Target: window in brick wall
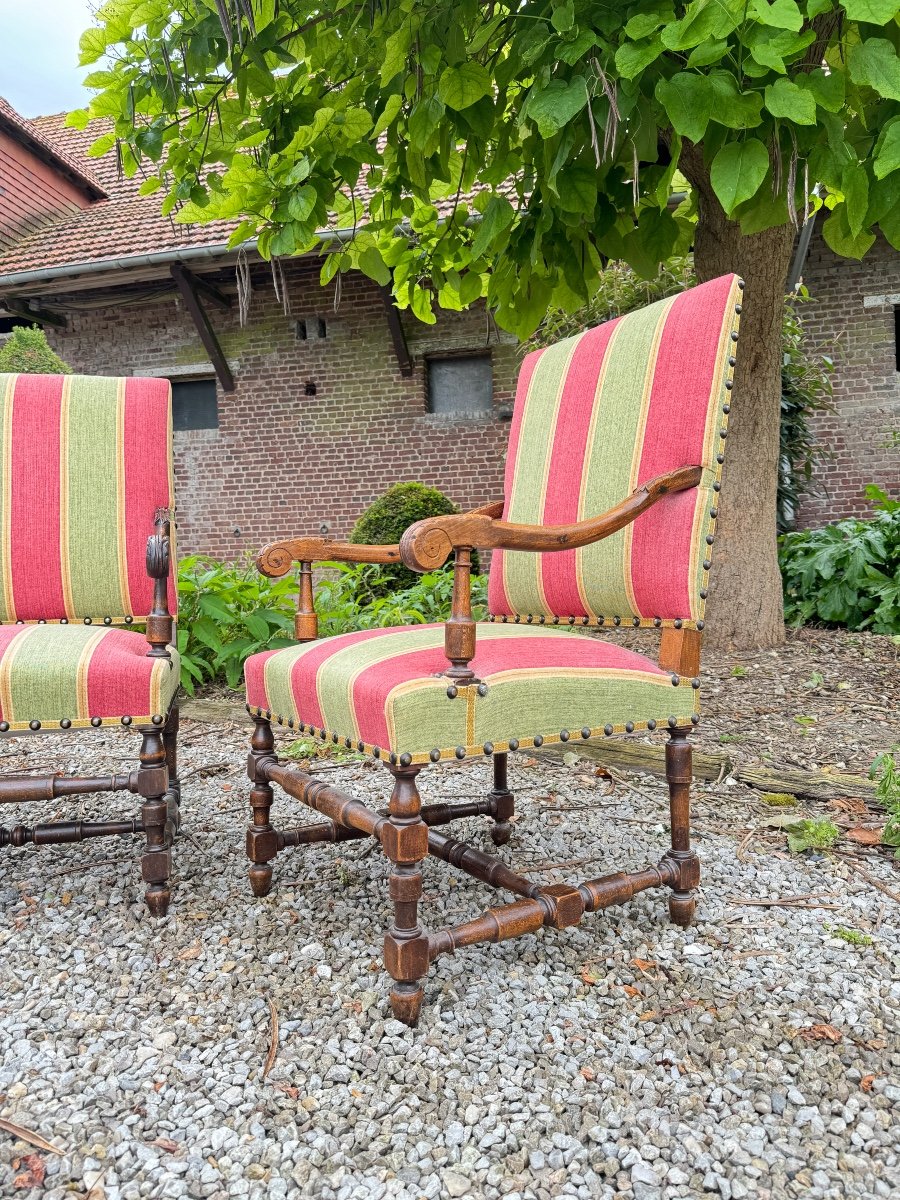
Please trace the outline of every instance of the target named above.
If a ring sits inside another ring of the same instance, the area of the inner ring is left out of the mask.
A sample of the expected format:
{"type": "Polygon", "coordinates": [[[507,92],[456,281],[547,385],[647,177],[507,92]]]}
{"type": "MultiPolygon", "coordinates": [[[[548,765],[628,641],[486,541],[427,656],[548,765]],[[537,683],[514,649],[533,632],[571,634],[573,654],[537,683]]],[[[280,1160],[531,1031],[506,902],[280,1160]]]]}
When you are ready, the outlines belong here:
{"type": "Polygon", "coordinates": [[[441,415],[476,418],[490,416],[493,408],[493,381],[491,356],[487,354],[445,357],[429,357],[426,363],[427,411],[441,415]]]}
{"type": "Polygon", "coordinates": [[[217,428],[219,423],[216,384],[215,378],[185,380],[172,378],[173,414],[173,430],[178,431],[217,428]]]}

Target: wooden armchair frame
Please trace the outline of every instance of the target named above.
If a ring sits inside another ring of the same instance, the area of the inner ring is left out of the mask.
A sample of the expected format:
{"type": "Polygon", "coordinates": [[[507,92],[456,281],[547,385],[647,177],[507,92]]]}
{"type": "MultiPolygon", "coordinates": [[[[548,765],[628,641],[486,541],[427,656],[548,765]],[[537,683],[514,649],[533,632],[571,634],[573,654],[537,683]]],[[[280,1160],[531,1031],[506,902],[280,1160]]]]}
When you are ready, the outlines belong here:
{"type": "MultiPolygon", "coordinates": [[[[541,885],[511,870],[502,861],[434,829],[462,817],[484,814],[493,818],[492,839],[499,846],[510,838],[514,801],[507,784],[508,753],[493,753],[493,789],[485,799],[423,807],[415,778],[423,768],[404,755],[387,765],[395,781],[387,812],[378,812],[296,767],[280,763],[275,755],[270,712],[247,708],[255,724],[248,763],[252,820],[247,836],[251,888],[258,897],[271,890],[273,860],[285,847],[374,836],[391,862],[390,894],[394,904],[394,923],[385,936],[385,966],[395,982],[390,996],[395,1017],[409,1024],[417,1023],[423,996],[421,981],[435,957],[473,943],[508,939],[547,926],[561,928],[579,923],[584,914],[626,901],[649,887],[668,887],[671,920],[686,927],[695,909],[694,891],[699,881],[699,861],[690,847],[689,800],[691,769],[690,727],[671,720],[665,758],[671,810],[671,848],[658,865],[633,872],[621,872],[576,884],[541,885]],[[418,902],[422,895],[421,862],[430,853],[476,878],[512,893],[517,899],[472,920],[428,934],[418,923],[418,902]],[[327,822],[278,831],[270,822],[274,783],[325,817],[327,822]]],[[[430,518],[410,526],[397,546],[363,546],[312,537],[273,542],[257,556],[258,570],[271,577],[283,576],[299,563],[299,591],[295,630],[298,642],[317,639],[312,577],[313,563],[326,561],[402,563],[417,571],[433,570],[455,555],[452,613],[445,625],[448,694],[454,696],[460,687],[480,684],[469,665],[475,654],[477,629],[470,605],[471,554],[474,549],[550,552],[585,546],[612,535],[669,494],[698,486],[703,472],[699,466],[687,466],[649,481],[611,509],[595,518],[565,526],[518,525],[501,520],[502,500],[466,514],[430,518]]],[[[698,674],[702,622],[654,621],[662,629],[659,662],[667,671],[692,676],[698,674]]]]}
{"type": "MultiPolygon", "coordinates": [[[[177,772],[178,692],[166,713],[153,714],[150,725],[134,726],[140,734],[139,769],[125,774],[93,778],[18,774],[0,775],[0,804],[49,801],[60,797],[110,791],[128,791],[142,798],[140,818],[104,821],[60,821],[32,826],[0,827],[0,847],[42,846],[78,842],[98,836],[144,835],[145,847],[142,857],[142,875],[146,885],[145,899],[150,912],[157,917],[165,916],[170,900],[171,845],[180,823],[180,785],[177,772]]],[[[172,659],[168,647],[173,641],[175,618],[169,613],[167,583],[172,568],[170,543],[171,515],[168,509],[156,509],[153,533],[147,538],[146,572],[154,582],[152,609],[145,621],[146,657],[172,659]]],[[[30,732],[74,731],[74,722],[65,718],[52,727],[32,720],[30,732]]],[[[5,721],[0,722],[0,736],[22,736],[5,721]]],[[[89,726],[96,728],[111,721],[94,716],[89,726]]],[[[132,727],[132,717],[122,714],[120,724],[132,727]]]]}

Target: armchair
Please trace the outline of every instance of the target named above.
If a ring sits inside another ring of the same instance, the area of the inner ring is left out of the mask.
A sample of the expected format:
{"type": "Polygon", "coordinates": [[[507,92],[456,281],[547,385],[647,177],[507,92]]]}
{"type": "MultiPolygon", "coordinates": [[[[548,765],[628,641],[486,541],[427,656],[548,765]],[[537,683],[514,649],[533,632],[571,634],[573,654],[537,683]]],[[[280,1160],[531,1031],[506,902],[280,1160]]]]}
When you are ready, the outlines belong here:
{"type": "Polygon", "coordinates": [[[142,735],[138,768],[130,772],[98,778],[12,774],[0,775],[0,804],[15,804],[104,791],[128,791],[141,797],[140,817],[105,821],[68,821],[0,829],[0,847],[72,843],[99,836],[137,834],[145,838],[142,869],[150,913],[163,916],[169,905],[170,846],[180,818],[176,755],[179,660],[172,643],[177,601],[173,575],[171,391],[167,380],[0,374],[0,424],[3,436],[0,463],[0,739],[117,725],[134,728],[142,735]]]}
{"type": "Polygon", "coordinates": [[[251,885],[256,896],[269,892],[274,858],[285,847],[373,835],[390,860],[394,921],[385,938],[385,965],[394,982],[390,1000],[396,1018],[415,1025],[423,998],[422,980],[435,958],[466,945],[579,923],[585,913],[626,901],[647,887],[668,887],[670,919],[683,926],[692,920],[700,867],[689,836],[690,730],[699,720],[699,659],[737,342],[742,281],[728,275],[527,356],[520,371],[502,500],[465,515],[434,517],[410,526],[397,546],[363,547],[308,537],[272,543],[257,558],[260,571],[276,577],[301,564],[296,646],[254,655],[246,665],[248,710],[254,722],[250,756],[252,822],[247,835],[251,885]],[[660,728],[669,732],[666,760],[671,812],[671,848],[657,865],[573,884],[543,885],[514,872],[499,859],[435,829],[459,817],[487,814],[496,846],[510,839],[514,802],[507,779],[508,754],[517,750],[660,728]],[[454,558],[452,614],[444,625],[367,630],[317,640],[311,567],[320,560],[394,562],[425,572],[447,561],[454,558]],[[379,812],[276,759],[271,721],[383,760],[395,780],[388,811],[379,812]],[[430,933],[418,922],[422,861],[429,854],[518,897],[467,922],[430,933]],[[493,763],[493,787],[486,797],[455,805],[422,805],[416,778],[428,764],[485,757],[493,763]],[[658,662],[572,629],[622,627],[655,627],[661,634],[658,662]],[[274,783],[327,818],[325,823],[278,831],[270,821],[274,783]],[[470,602],[471,552],[491,548],[488,620],[474,622],[470,602]]]}

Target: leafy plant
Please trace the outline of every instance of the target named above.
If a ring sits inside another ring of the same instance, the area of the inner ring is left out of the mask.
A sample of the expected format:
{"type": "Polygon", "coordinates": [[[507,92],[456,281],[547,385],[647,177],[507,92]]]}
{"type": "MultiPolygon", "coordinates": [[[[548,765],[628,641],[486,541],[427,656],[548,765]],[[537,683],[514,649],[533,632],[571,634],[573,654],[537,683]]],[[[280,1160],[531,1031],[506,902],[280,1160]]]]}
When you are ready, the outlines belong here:
{"type": "MultiPolygon", "coordinates": [[[[361,514],[352,529],[349,542],[359,544],[384,545],[396,544],[409,526],[418,521],[431,517],[457,513],[458,509],[449,498],[437,489],[418,482],[402,482],[393,485],[361,514]]],[[[395,590],[413,587],[420,576],[403,565],[378,566],[367,578],[367,587],[371,594],[384,596],[395,590]]],[[[473,553],[473,575],[478,573],[478,555],[473,553]]]]}
{"type": "Polygon", "coordinates": [[[831,935],[847,943],[855,946],[866,947],[871,946],[875,943],[872,937],[860,931],[840,926],[830,927],[827,923],[824,927],[831,935]]]}
{"type": "Polygon", "coordinates": [[[205,556],[191,556],[180,561],[178,576],[179,615],[177,640],[182,667],[182,686],[192,695],[197,684],[222,680],[234,689],[239,685],[245,659],[262,649],[270,649],[291,644],[297,585],[292,575],[274,581],[260,574],[251,559],[234,565],[224,564],[205,556]]]}
{"type": "MultiPolygon", "coordinates": [[[[413,576],[415,584],[405,589],[382,594],[382,578],[377,566],[370,564],[329,563],[324,565],[333,574],[320,580],[316,588],[316,608],[319,615],[319,631],[321,636],[329,636],[358,629],[392,627],[401,625],[437,623],[446,620],[450,616],[453,584],[452,571],[444,570],[413,576]]],[[[472,578],[472,611],[477,621],[486,615],[487,583],[483,575],[472,578]]]]}
{"type": "Polygon", "coordinates": [[[900,743],[893,745],[892,750],[877,757],[870,768],[869,777],[877,782],[876,791],[876,798],[883,806],[888,815],[888,819],[882,834],[882,844],[896,848],[895,857],[900,859],[900,743]]]}
{"type": "Polygon", "coordinates": [[[900,632],[900,501],[893,500],[877,487],[869,486],[866,492],[874,507],[874,517],[867,519],[850,518],[815,530],[791,532],[779,538],[786,618],[793,624],[820,622],[892,635],[900,632]]]}
{"type": "Polygon", "coordinates": [[[788,837],[788,847],[791,853],[801,853],[811,849],[829,849],[836,843],[840,836],[840,829],[829,819],[819,819],[811,820],[807,819],[785,827],[788,837]]]}
{"type": "Polygon", "coordinates": [[[803,496],[817,492],[815,469],[817,464],[830,457],[830,452],[814,439],[809,422],[810,414],[831,410],[833,360],[822,352],[810,353],[804,337],[803,327],[797,308],[799,302],[809,298],[804,289],[798,296],[791,297],[785,305],[782,327],[782,347],[780,449],[777,506],[777,526],[780,533],[794,527],[799,506],[803,496]]]}
{"type": "Polygon", "coordinates": [[[31,374],[70,374],[72,369],[50,347],[43,329],[36,325],[31,327],[20,326],[14,327],[10,335],[0,349],[0,372],[31,374]]]}

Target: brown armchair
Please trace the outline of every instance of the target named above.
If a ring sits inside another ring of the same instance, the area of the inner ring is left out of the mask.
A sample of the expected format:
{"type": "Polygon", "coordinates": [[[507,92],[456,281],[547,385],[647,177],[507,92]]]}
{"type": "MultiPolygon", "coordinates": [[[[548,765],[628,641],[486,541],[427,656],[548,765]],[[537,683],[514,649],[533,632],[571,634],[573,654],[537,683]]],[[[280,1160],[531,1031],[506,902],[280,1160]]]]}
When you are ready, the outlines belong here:
{"type": "Polygon", "coordinates": [[[668,886],[671,920],[684,925],[692,920],[700,865],[689,841],[690,749],[686,737],[698,720],[699,655],[730,402],[742,283],[729,275],[529,356],[522,366],[510,438],[504,500],[468,514],[427,519],[407,529],[398,547],[360,547],[311,538],[274,543],[259,554],[259,569],[275,577],[301,563],[297,646],[255,655],[246,665],[248,709],[255,722],[250,759],[252,822],[248,835],[251,885],[258,896],[270,890],[273,859],[283,847],[374,835],[393,864],[390,886],[396,916],[385,940],[385,965],[395,981],[390,1000],[397,1018],[415,1024],[423,996],[421,981],[435,957],[468,944],[578,923],[584,914],[623,901],[647,887],[668,886]],[[497,858],[438,832],[435,827],[462,816],[489,815],[495,845],[509,840],[514,805],[506,777],[509,751],[659,728],[667,729],[672,845],[659,865],[575,884],[541,885],[513,872],[497,858]],[[440,566],[454,554],[453,614],[444,625],[361,631],[317,641],[311,570],[315,560],[397,562],[422,571],[440,566]],[[380,813],[275,758],[271,721],[384,760],[396,783],[387,813],[380,813]],[[429,853],[519,898],[460,925],[429,933],[418,922],[422,861],[429,853]],[[486,797],[457,805],[422,806],[416,778],[426,764],[477,756],[493,760],[493,788],[486,797]],[[557,626],[615,628],[626,625],[661,629],[659,662],[557,626]],[[274,782],[327,818],[327,823],[279,831],[270,822],[274,782]],[[488,622],[474,622],[470,602],[470,558],[473,549],[491,549],[488,622]]]}

